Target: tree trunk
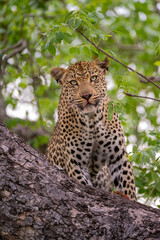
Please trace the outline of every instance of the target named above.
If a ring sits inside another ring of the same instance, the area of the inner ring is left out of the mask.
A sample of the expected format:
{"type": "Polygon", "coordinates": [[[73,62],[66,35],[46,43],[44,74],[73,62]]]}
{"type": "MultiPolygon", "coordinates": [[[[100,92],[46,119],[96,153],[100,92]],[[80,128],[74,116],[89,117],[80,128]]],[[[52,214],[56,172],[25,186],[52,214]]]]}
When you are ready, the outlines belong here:
{"type": "Polygon", "coordinates": [[[134,202],[89,186],[84,186],[80,184],[73,179],[68,177],[64,172],[50,165],[46,160],[44,156],[37,151],[26,144],[19,138],[2,124],[0,124],[0,217],[0,239],[5,240],[48,240],[52,239],[63,240],[84,240],[88,239],[95,240],[111,239],[116,240],[130,239],[139,240],[143,239],[147,240],[156,239],[160,239],[160,211],[156,209],[134,202]]]}

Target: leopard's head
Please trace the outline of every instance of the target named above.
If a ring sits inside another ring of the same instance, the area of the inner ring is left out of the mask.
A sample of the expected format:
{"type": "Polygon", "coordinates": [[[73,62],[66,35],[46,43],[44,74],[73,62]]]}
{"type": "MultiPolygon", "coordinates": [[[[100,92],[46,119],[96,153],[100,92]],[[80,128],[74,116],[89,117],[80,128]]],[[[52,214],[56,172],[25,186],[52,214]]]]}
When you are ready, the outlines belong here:
{"type": "Polygon", "coordinates": [[[64,98],[68,105],[78,107],[78,109],[84,113],[89,113],[95,111],[97,106],[101,100],[105,97],[107,88],[105,78],[108,69],[109,61],[107,57],[101,62],[97,59],[93,62],[82,61],[77,63],[73,64],[67,69],[56,67],[51,69],[51,74],[62,87],[62,91],[61,95],[64,98]]]}

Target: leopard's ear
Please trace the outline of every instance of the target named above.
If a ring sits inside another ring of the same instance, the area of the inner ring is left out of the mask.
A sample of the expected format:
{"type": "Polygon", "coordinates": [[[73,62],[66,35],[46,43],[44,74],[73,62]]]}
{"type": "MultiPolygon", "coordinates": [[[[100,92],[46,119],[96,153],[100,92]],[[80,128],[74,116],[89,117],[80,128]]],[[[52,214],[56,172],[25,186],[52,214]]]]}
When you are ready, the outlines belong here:
{"type": "Polygon", "coordinates": [[[59,84],[62,86],[63,82],[63,77],[66,71],[66,69],[58,67],[55,67],[51,69],[50,73],[51,75],[57,82],[59,84]]]}
{"type": "Polygon", "coordinates": [[[98,58],[96,59],[95,59],[94,63],[102,69],[106,71],[108,71],[109,61],[109,60],[106,56],[105,58],[101,63],[98,58]]]}

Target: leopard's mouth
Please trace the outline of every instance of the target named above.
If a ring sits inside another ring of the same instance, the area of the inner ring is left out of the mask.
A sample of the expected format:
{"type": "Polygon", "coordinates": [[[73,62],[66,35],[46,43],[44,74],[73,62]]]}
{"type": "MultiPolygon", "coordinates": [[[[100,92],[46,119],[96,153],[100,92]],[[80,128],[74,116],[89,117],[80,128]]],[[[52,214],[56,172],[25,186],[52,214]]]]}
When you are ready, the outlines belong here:
{"type": "Polygon", "coordinates": [[[86,113],[84,114],[96,111],[97,107],[99,103],[102,99],[103,98],[99,98],[97,97],[95,98],[91,98],[87,100],[82,98],[80,99],[78,98],[73,100],[72,103],[73,105],[78,107],[82,113],[86,113]]]}
{"type": "Polygon", "coordinates": [[[86,114],[92,112],[94,112],[97,108],[97,106],[100,101],[101,100],[96,100],[98,101],[94,102],[94,105],[92,102],[88,101],[87,100],[85,105],[86,106],[84,106],[81,108],[82,112],[86,114]]]}

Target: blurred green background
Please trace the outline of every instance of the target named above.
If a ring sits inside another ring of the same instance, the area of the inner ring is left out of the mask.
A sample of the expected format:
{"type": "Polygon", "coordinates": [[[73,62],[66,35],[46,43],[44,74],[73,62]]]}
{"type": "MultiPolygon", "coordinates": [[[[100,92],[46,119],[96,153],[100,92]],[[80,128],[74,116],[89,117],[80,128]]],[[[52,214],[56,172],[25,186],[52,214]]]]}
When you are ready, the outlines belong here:
{"type": "MultiPolygon", "coordinates": [[[[34,147],[45,153],[48,142],[54,127],[57,116],[57,109],[61,87],[49,76],[50,69],[54,66],[66,67],[79,60],[92,60],[97,57],[102,60],[105,56],[88,43],[76,30],[78,26],[86,36],[108,53],[137,71],[153,79],[158,86],[160,79],[160,1],[148,0],[121,1],[117,0],[113,1],[107,0],[93,1],[85,0],[50,0],[46,1],[38,0],[16,0],[4,1],[0,0],[0,109],[0,120],[34,147]]],[[[160,161],[159,157],[160,143],[160,104],[156,101],[145,99],[129,97],[123,94],[123,91],[133,94],[160,99],[160,90],[154,86],[114,61],[110,60],[109,72],[106,77],[108,88],[108,95],[114,103],[114,110],[118,112],[124,129],[129,157],[133,163],[136,183],[139,200],[151,205],[159,207],[160,187],[160,161]]]]}

